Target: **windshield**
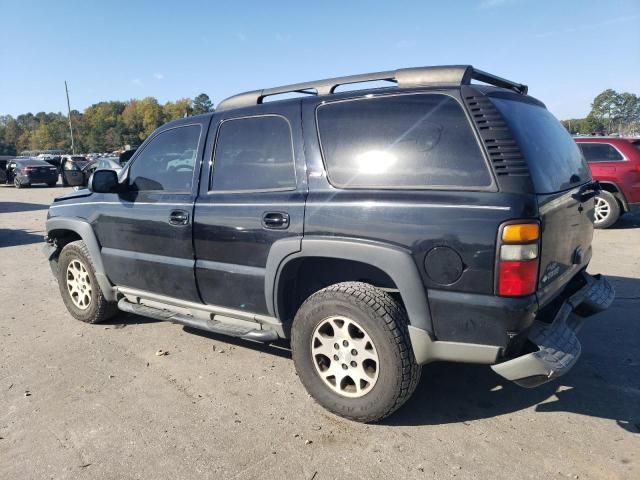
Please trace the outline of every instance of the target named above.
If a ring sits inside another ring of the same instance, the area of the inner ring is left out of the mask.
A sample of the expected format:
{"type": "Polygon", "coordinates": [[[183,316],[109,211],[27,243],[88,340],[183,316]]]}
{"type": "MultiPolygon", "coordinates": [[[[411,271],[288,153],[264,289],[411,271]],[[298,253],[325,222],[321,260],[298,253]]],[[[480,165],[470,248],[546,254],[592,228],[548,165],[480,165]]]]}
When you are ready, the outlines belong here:
{"type": "Polygon", "coordinates": [[[520,101],[494,97],[491,100],[506,120],[523,154],[527,161],[534,185],[537,193],[552,193],[565,190],[581,184],[591,179],[589,170],[580,150],[571,136],[558,120],[544,107],[520,101]]]}

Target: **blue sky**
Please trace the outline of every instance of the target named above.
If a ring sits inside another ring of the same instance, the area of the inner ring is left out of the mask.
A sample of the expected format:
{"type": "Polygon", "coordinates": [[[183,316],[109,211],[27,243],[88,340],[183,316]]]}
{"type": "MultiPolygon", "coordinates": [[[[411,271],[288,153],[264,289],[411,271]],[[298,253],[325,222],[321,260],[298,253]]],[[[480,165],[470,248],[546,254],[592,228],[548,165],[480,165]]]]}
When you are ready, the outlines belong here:
{"type": "Polygon", "coordinates": [[[101,100],[123,100],[153,96],[162,102],[206,92],[216,103],[227,96],[243,91],[326,77],[413,66],[444,64],[468,64],[529,85],[531,94],[543,100],[558,118],[585,116],[594,95],[607,88],[640,94],[640,0],[577,1],[569,0],[368,1],[210,1],[58,1],[0,0],[2,42],[0,46],[0,114],[66,110],[63,80],[69,81],[72,107],[81,110],[101,100]]]}

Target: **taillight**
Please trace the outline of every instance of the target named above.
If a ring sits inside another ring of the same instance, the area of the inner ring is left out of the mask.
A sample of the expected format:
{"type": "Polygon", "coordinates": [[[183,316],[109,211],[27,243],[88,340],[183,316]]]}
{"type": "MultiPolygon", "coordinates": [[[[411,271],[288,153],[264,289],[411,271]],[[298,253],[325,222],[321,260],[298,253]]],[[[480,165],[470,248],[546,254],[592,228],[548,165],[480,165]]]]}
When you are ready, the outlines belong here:
{"type": "Polygon", "coordinates": [[[36,170],[36,168],[34,167],[25,167],[24,170],[24,172],[31,172],[36,170]]]}
{"type": "Polygon", "coordinates": [[[512,223],[503,225],[500,231],[497,248],[497,270],[496,293],[501,296],[522,296],[534,293],[536,289],[539,264],[539,249],[540,227],[537,222],[528,222],[526,223],[512,223]]]}

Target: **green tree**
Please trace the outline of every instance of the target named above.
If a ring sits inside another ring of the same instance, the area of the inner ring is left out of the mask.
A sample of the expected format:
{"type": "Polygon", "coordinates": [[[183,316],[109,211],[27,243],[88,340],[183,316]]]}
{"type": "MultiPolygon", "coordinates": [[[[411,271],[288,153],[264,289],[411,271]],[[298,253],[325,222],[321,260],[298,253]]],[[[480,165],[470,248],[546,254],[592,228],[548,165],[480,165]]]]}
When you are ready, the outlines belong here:
{"type": "Polygon", "coordinates": [[[192,100],[187,98],[182,98],[184,99],[179,99],[174,102],[167,102],[163,107],[164,114],[166,121],[174,120],[180,118],[187,116],[191,114],[193,110],[192,104],[192,100]]]}
{"type": "Polygon", "coordinates": [[[619,132],[621,133],[628,134],[633,130],[637,123],[640,123],[640,97],[631,93],[626,92],[619,94],[617,103],[618,107],[617,117],[619,122],[619,132]]]}
{"type": "Polygon", "coordinates": [[[139,106],[139,100],[130,100],[127,104],[122,114],[122,118],[125,128],[125,144],[138,144],[146,137],[142,134],[143,130],[143,121],[142,110],[139,106]]]}
{"type": "Polygon", "coordinates": [[[105,151],[112,151],[121,147],[123,138],[124,125],[122,119],[122,114],[126,105],[122,102],[110,101],[112,102],[102,102],[93,105],[86,109],[82,119],[86,130],[83,134],[83,145],[90,151],[102,152],[105,151]]]}
{"type": "Polygon", "coordinates": [[[207,94],[202,93],[194,98],[193,103],[193,112],[195,115],[205,113],[213,112],[214,110],[213,104],[211,100],[207,94]]]}
{"type": "Polygon", "coordinates": [[[150,135],[156,129],[164,123],[164,113],[162,108],[154,97],[147,97],[139,102],[139,107],[141,111],[143,128],[140,139],[143,140],[150,135]]]}

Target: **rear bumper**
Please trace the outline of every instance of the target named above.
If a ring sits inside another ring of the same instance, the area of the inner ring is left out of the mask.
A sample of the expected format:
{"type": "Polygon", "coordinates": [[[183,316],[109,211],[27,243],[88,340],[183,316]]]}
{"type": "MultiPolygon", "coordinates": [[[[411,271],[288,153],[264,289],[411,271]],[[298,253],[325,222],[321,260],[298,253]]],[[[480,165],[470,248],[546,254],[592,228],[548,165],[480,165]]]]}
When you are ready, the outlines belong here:
{"type": "Polygon", "coordinates": [[[582,325],[584,318],[607,309],[611,304],[615,296],[614,289],[604,276],[592,276],[584,272],[581,274],[585,282],[583,287],[564,301],[550,323],[536,320],[528,332],[529,345],[536,350],[492,366],[492,369],[506,379],[528,388],[535,387],[557,378],[566,373],[573,367],[581,353],[581,345],[576,335],[582,325]]]}
{"type": "Polygon", "coordinates": [[[46,183],[50,183],[58,180],[58,173],[53,173],[55,174],[37,176],[31,175],[17,175],[18,180],[24,183],[33,184],[46,183]]]}

